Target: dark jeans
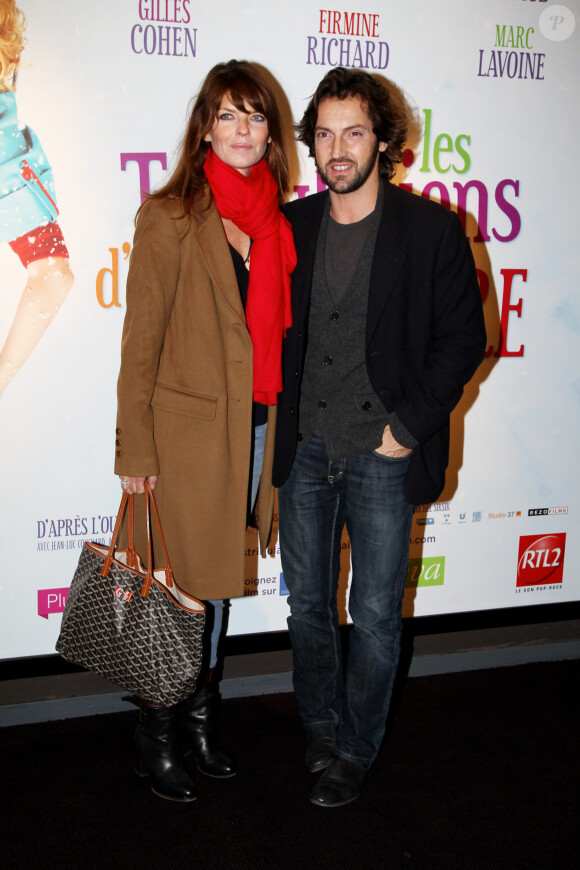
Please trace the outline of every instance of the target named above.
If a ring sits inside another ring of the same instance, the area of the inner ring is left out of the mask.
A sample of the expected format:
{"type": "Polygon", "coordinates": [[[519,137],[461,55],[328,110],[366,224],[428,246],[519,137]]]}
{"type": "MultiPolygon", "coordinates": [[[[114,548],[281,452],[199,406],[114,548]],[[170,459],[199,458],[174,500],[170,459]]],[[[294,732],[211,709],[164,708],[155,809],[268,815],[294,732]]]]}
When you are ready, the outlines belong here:
{"type": "Polygon", "coordinates": [[[293,650],[294,686],[305,728],[327,722],[338,726],[337,755],[349,760],[369,765],[376,757],[384,731],[400,649],[402,599],[409,555],[409,538],[413,509],[403,495],[403,482],[410,458],[392,459],[373,452],[329,461],[322,438],[314,436],[303,451],[298,452],[286,483],[279,489],[280,539],[283,574],[290,593],[288,623],[293,650]],[[337,593],[340,565],[341,534],[345,523],[351,540],[352,579],[348,606],[352,624],[347,665],[344,678],[338,622],[337,593]]]}

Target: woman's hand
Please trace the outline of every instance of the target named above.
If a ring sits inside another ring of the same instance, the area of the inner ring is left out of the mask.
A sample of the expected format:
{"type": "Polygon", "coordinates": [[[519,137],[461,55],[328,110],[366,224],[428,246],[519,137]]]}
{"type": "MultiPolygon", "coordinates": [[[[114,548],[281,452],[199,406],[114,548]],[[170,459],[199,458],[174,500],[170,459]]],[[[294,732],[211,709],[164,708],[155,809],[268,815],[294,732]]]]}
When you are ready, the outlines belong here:
{"type": "Polygon", "coordinates": [[[145,489],[144,485],[147,480],[151,490],[154,490],[158,477],[159,476],[138,477],[120,474],[119,477],[123,491],[130,494],[144,493],[145,489]]]}

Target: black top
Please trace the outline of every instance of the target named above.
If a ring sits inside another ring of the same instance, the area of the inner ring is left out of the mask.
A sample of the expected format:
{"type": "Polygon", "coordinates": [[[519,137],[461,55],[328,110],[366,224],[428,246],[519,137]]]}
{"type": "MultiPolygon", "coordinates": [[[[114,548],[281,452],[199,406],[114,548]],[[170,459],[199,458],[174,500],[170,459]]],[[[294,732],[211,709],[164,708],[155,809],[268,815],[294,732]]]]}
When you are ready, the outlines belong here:
{"type": "MultiPolygon", "coordinates": [[[[249,281],[249,272],[246,267],[243,259],[236,249],[229,245],[241,297],[244,308],[246,309],[249,281]]],[[[267,406],[261,403],[253,402],[253,425],[256,426],[267,423],[267,406]]]]}

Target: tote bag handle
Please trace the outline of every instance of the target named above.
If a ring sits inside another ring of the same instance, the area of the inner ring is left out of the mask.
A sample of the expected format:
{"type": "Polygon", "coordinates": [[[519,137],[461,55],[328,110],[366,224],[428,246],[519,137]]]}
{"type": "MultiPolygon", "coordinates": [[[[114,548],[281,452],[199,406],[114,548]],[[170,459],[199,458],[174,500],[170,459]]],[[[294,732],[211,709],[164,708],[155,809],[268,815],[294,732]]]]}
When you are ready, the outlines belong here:
{"type": "MultiPolygon", "coordinates": [[[[167,587],[174,586],[173,574],[158,512],[150,486],[145,481],[146,515],[147,543],[147,563],[141,595],[147,597],[150,591],[153,579],[152,533],[151,528],[151,510],[153,515],[161,543],[164,551],[166,564],[165,569],[167,587]]],[[[117,541],[123,517],[128,504],[128,534],[127,567],[136,569],[138,564],[137,554],[134,548],[134,495],[124,492],[122,498],[112,536],[110,545],[100,573],[102,577],[107,577],[114,559],[117,541]]]]}

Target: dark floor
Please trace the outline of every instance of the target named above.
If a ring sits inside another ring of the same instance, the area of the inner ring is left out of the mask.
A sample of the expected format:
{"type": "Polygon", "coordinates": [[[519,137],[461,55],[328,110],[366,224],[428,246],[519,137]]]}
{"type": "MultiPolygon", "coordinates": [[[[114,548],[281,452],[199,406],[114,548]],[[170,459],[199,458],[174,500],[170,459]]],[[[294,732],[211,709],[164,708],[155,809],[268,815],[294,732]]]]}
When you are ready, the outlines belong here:
{"type": "Polygon", "coordinates": [[[105,715],[0,729],[3,805],[0,817],[2,867],[85,868],[269,868],[435,868],[477,870],[484,868],[573,868],[579,863],[578,747],[580,663],[577,659],[407,679],[395,704],[387,737],[360,800],[340,809],[323,809],[308,803],[308,792],[315,780],[302,764],[303,740],[292,693],[226,700],[222,706],[222,741],[236,754],[242,770],[237,778],[221,782],[196,775],[201,794],[194,804],[181,805],[159,799],[132,772],[132,738],[136,713],[105,715]]]}

